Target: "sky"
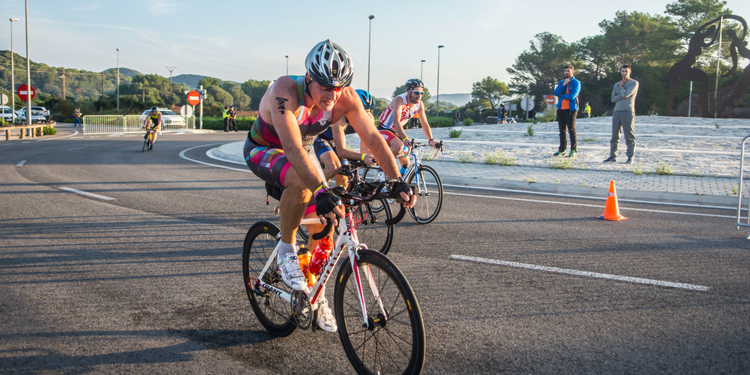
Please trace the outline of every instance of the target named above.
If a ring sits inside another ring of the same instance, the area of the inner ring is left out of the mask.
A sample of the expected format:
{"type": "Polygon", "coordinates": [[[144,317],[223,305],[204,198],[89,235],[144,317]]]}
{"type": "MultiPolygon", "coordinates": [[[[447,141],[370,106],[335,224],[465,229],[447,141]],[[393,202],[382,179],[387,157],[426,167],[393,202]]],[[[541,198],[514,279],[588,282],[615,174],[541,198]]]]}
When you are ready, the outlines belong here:
{"type": "MultiPolygon", "coordinates": [[[[564,2],[548,0],[528,1],[470,0],[330,1],[322,2],[289,0],[283,1],[233,0],[229,1],[155,0],[142,1],[82,0],[28,0],[29,53],[31,60],[52,66],[100,71],[117,66],[117,47],[120,66],[151,74],[170,76],[166,66],[178,67],[173,74],[199,74],[240,82],[250,79],[273,80],[286,74],[287,54],[290,74],[304,74],[304,60],[311,48],[320,41],[330,39],[344,48],[353,59],[355,68],[354,87],[366,89],[368,85],[368,39],[370,23],[372,30],[369,88],[376,97],[390,97],[393,90],[408,79],[421,77],[434,96],[438,89],[438,45],[445,45],[440,51],[439,88],[440,93],[470,93],[472,83],[489,76],[509,83],[510,78],[506,71],[520,53],[527,49],[535,34],[547,31],[559,35],[568,43],[601,33],[598,25],[602,20],[614,18],[617,10],[662,14],[670,0],[634,0],[619,2],[571,0],[564,2]]],[[[13,24],[14,52],[25,57],[25,18],[24,0],[0,0],[0,12],[6,20],[12,17],[21,19],[13,24]]],[[[727,0],[728,9],[750,21],[750,0],[727,0]]],[[[10,25],[0,33],[0,50],[10,50],[10,25]]]]}

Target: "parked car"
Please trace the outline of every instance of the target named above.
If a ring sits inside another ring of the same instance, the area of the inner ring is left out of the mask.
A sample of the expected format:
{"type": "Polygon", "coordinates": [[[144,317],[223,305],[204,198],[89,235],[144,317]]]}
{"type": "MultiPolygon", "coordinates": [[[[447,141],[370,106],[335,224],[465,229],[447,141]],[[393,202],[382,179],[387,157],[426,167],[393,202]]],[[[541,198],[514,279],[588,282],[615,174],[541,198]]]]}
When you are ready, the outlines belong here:
{"type": "MultiPolygon", "coordinates": [[[[32,114],[32,120],[34,120],[35,112],[38,112],[38,114],[45,117],[45,122],[49,122],[51,118],[51,114],[49,110],[48,111],[45,107],[39,106],[31,106],[32,114]]],[[[16,111],[16,116],[19,117],[25,114],[26,107],[24,107],[16,111]]]]}
{"type": "MultiPolygon", "coordinates": [[[[32,110],[32,114],[31,118],[32,124],[35,123],[44,123],[48,122],[46,117],[42,111],[36,111],[32,110]]],[[[24,110],[21,115],[16,118],[16,124],[25,124],[26,122],[26,114],[24,110]]]]}
{"type": "Polygon", "coordinates": [[[2,106],[4,109],[4,114],[3,118],[6,122],[10,123],[14,123],[16,118],[15,114],[9,106],[2,106]]]}
{"type": "MultiPolygon", "coordinates": [[[[171,110],[166,108],[156,108],[162,115],[162,119],[165,126],[185,126],[185,119],[180,115],[175,113],[171,110]]],[[[139,118],[142,125],[148,116],[151,109],[146,109],[139,118]]]]}

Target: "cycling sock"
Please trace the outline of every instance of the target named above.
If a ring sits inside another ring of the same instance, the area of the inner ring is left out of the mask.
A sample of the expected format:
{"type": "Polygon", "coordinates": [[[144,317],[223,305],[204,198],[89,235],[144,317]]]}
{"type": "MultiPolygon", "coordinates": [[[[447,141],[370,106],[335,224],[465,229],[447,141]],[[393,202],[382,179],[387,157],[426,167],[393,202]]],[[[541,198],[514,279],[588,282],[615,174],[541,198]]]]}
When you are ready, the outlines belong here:
{"type": "Polygon", "coordinates": [[[401,170],[400,168],[400,173],[402,177],[404,176],[407,170],[408,169],[406,165],[402,165],[401,170]]]}
{"type": "Polygon", "coordinates": [[[284,243],[283,241],[280,241],[278,259],[283,259],[289,254],[295,254],[295,249],[293,245],[291,244],[284,243]]]}

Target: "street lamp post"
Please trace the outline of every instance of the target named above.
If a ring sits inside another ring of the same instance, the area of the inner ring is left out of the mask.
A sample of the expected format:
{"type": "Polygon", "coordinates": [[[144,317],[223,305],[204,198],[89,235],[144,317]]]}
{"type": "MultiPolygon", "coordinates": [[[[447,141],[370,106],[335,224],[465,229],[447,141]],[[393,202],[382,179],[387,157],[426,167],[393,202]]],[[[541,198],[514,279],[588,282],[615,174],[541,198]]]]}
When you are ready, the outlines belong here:
{"type": "Polygon", "coordinates": [[[421,65],[420,76],[420,80],[423,80],[423,66],[425,61],[426,63],[426,60],[421,60],[421,65]]]}
{"type": "Polygon", "coordinates": [[[438,59],[437,80],[437,89],[436,110],[436,116],[439,116],[439,82],[440,62],[440,50],[445,47],[443,46],[445,45],[439,45],[438,48],[438,59]]]}
{"type": "Polygon", "coordinates": [[[30,62],[29,53],[28,15],[28,0],[26,0],[25,3],[26,42],[27,73],[27,100],[26,117],[27,125],[31,125],[32,121],[31,106],[31,93],[32,87],[30,79],[30,62]]]}
{"type": "Polygon", "coordinates": [[[286,75],[289,75],[289,69],[288,71],[289,61],[289,56],[287,55],[285,55],[286,59],[286,75]]]}
{"type": "Polygon", "coordinates": [[[368,17],[370,21],[369,24],[369,32],[368,53],[368,71],[367,90],[369,93],[370,89],[370,64],[371,44],[371,23],[375,16],[371,15],[368,17]]]}
{"type": "Polygon", "coordinates": [[[120,85],[119,63],[119,48],[117,48],[117,107],[118,111],[120,109],[119,102],[120,95],[119,91],[120,85]]]}
{"type": "Polygon", "coordinates": [[[13,22],[19,21],[19,18],[10,18],[10,25],[11,47],[11,79],[12,83],[11,92],[11,98],[12,104],[11,109],[13,113],[11,117],[11,121],[14,122],[15,118],[15,89],[16,91],[14,80],[14,64],[13,41],[13,30],[12,26],[13,22]]]}

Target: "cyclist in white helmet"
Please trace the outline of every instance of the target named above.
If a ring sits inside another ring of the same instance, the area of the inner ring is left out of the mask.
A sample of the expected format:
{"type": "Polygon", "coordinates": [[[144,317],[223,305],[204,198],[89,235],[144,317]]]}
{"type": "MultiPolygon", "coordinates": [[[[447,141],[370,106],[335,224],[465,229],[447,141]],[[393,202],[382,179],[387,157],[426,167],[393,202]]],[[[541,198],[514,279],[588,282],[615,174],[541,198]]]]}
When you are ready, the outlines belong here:
{"type": "MultiPolygon", "coordinates": [[[[272,186],[284,190],[280,198],[281,220],[281,242],[277,260],[283,281],[294,290],[303,290],[307,284],[299,264],[295,235],[301,220],[305,215],[316,215],[324,223],[344,214],[340,199],[329,191],[325,177],[318,161],[314,154],[313,141],[333,123],[345,116],[361,138],[370,148],[389,178],[401,178],[396,162],[364,109],[358,94],[350,86],[353,75],[353,67],[349,55],[338,45],[327,40],[316,45],[307,56],[305,64],[307,72],[303,77],[282,76],[273,83],[261,99],[258,118],[250,131],[244,147],[244,158],[252,172],[272,186]]],[[[336,330],[335,320],[325,298],[321,298],[319,304],[318,325],[322,329],[332,333],[336,330]]],[[[407,184],[402,181],[396,188],[404,202],[404,206],[413,207],[416,200],[407,184]]],[[[311,233],[323,230],[321,226],[310,228],[311,233]]]]}

